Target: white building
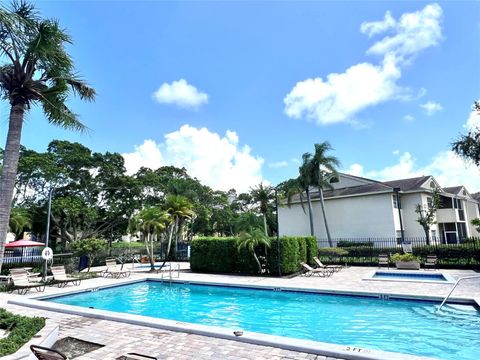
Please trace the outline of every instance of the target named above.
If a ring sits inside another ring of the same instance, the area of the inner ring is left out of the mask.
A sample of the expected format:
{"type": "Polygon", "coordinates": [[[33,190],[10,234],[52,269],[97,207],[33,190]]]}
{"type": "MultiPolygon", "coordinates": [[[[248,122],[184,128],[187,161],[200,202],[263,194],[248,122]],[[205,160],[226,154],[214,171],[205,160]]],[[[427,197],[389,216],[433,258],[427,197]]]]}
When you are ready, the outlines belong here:
{"type": "MultiPolygon", "coordinates": [[[[425,238],[424,228],[417,222],[418,215],[415,211],[416,205],[421,204],[425,209],[432,204],[432,190],[439,189],[441,206],[436,213],[436,223],[430,227],[431,242],[442,243],[457,243],[466,237],[476,236],[480,235],[470,223],[471,219],[479,217],[479,202],[462,186],[442,188],[432,176],[427,176],[383,182],[340,173],[338,182],[332,182],[333,189],[324,191],[326,215],[332,239],[401,239],[401,221],[405,238],[425,238]],[[398,205],[397,194],[400,200],[398,205]]],[[[295,197],[290,207],[283,205],[279,208],[279,235],[310,235],[310,229],[307,203],[301,206],[300,197],[295,197]]],[[[315,237],[319,240],[327,239],[320,205],[318,189],[311,189],[315,237]]]]}

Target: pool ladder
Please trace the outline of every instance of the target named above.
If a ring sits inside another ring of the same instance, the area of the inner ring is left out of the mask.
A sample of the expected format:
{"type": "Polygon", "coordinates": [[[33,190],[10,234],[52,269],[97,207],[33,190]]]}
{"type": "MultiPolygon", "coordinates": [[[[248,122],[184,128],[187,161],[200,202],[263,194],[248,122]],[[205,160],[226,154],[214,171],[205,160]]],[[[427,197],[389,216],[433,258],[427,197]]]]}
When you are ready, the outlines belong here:
{"type": "Polygon", "coordinates": [[[459,283],[459,282],[464,280],[476,278],[480,278],[480,275],[473,275],[475,276],[470,276],[462,277],[457,280],[449,293],[444,299],[438,309],[436,310],[437,312],[441,310],[441,309],[447,301],[459,283]]]}
{"type": "Polygon", "coordinates": [[[178,278],[180,277],[179,272],[180,274],[180,264],[177,264],[177,266],[175,270],[173,269],[171,264],[169,264],[168,267],[168,271],[166,272],[161,272],[161,278],[162,282],[165,278],[163,276],[168,274],[168,278],[171,284],[173,277],[172,273],[175,272],[176,272],[176,278],[178,278]]]}

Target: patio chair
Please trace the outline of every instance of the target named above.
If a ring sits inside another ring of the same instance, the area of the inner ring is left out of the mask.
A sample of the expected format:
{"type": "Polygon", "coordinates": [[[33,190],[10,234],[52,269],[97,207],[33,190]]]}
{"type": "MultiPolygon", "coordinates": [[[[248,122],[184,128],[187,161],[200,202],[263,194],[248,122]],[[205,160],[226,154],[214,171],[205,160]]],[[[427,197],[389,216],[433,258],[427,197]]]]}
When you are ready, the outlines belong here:
{"type": "Polygon", "coordinates": [[[35,357],[40,360],[68,360],[67,356],[56,350],[49,348],[36,345],[31,345],[30,348],[35,357]]]}
{"type": "Polygon", "coordinates": [[[304,271],[303,275],[307,277],[316,276],[314,275],[321,277],[328,277],[332,275],[334,271],[332,269],[328,269],[320,268],[315,269],[311,267],[307,264],[303,262],[299,264],[303,267],[304,271]]]}
{"type": "Polygon", "coordinates": [[[389,270],[389,256],[386,254],[380,254],[378,257],[378,265],[379,267],[384,266],[386,265],[389,270]]]}
{"type": "Polygon", "coordinates": [[[107,257],[106,262],[107,269],[101,273],[102,276],[107,277],[117,278],[117,279],[121,277],[129,277],[131,272],[130,271],[122,270],[120,265],[117,264],[115,259],[113,258],[108,258],[107,257]]]}
{"type": "Polygon", "coordinates": [[[116,359],[119,360],[144,360],[148,359],[157,360],[157,357],[136,353],[128,353],[116,359]]]}
{"type": "Polygon", "coordinates": [[[424,269],[428,269],[427,268],[436,270],[437,269],[437,265],[438,259],[436,255],[427,255],[426,260],[424,264],[424,269]]]}
{"type": "Polygon", "coordinates": [[[19,294],[24,295],[31,289],[34,288],[39,292],[43,292],[45,290],[46,282],[30,280],[29,274],[26,270],[22,268],[16,269],[10,269],[10,274],[11,284],[8,291],[10,294],[16,290],[19,294]]]}
{"type": "Polygon", "coordinates": [[[75,286],[79,286],[81,282],[81,279],[67,276],[64,266],[53,266],[52,265],[51,270],[53,277],[53,284],[56,284],[59,288],[64,287],[71,283],[75,286]]]}
{"type": "Polygon", "coordinates": [[[320,268],[327,269],[331,269],[335,272],[341,271],[340,270],[344,267],[341,265],[325,265],[317,258],[319,257],[315,257],[313,258],[319,269],[320,268]]]}

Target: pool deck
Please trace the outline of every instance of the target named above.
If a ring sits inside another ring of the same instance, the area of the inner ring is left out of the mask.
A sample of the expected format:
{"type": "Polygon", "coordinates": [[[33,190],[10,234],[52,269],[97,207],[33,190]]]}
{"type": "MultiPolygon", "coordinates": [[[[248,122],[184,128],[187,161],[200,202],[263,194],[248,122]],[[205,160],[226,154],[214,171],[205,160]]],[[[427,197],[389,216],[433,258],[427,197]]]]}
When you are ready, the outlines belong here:
{"type": "MultiPolygon", "coordinates": [[[[107,320],[36,309],[6,303],[10,300],[32,298],[42,295],[53,295],[71,291],[112,285],[120,281],[115,279],[97,278],[83,281],[79,287],[68,286],[63,289],[48,286],[44,294],[32,291],[25,296],[14,294],[0,293],[0,306],[16,313],[48,317],[60,324],[60,338],[68,336],[100,344],[106,346],[77,358],[87,360],[100,359],[105,360],[114,359],[128,352],[138,352],[155,356],[161,359],[224,359],[229,360],[252,359],[315,359],[319,360],[336,359],[317,355],[211,337],[123,323],[107,320]]],[[[336,292],[355,292],[373,294],[384,294],[441,298],[447,295],[451,288],[451,284],[380,281],[372,281],[362,280],[378,268],[370,267],[350,267],[339,272],[329,278],[309,277],[279,278],[202,274],[186,272],[180,272],[180,281],[211,282],[245,286],[287,287],[292,288],[336,292]]],[[[475,299],[480,303],[480,279],[476,278],[461,283],[454,292],[453,297],[475,299]]],[[[442,270],[441,271],[455,278],[480,274],[469,270],[442,270]]],[[[135,271],[129,279],[140,280],[147,278],[161,278],[160,274],[151,274],[135,271]]],[[[182,267],[185,271],[188,264],[183,263],[182,267]]]]}

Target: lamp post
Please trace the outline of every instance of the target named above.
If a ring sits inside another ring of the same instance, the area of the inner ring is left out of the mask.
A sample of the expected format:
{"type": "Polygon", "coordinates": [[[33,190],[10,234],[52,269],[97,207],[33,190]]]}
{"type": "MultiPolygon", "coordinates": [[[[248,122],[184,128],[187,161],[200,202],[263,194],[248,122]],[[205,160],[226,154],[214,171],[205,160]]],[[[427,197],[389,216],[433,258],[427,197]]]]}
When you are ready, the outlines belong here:
{"type": "Polygon", "coordinates": [[[281,278],[281,247],[279,237],[279,223],[278,204],[278,192],[276,187],[274,187],[275,198],[276,218],[277,227],[276,232],[277,249],[278,267],[278,273],[281,278]]]}
{"type": "Polygon", "coordinates": [[[395,194],[397,202],[397,206],[399,217],[400,226],[401,238],[401,243],[404,244],[404,233],[403,226],[401,209],[401,205],[400,200],[399,193],[401,189],[399,187],[395,187],[393,190],[395,194]]]}
{"type": "MultiPolygon", "coordinates": [[[[47,221],[46,234],[46,238],[45,245],[47,249],[49,245],[50,221],[51,215],[51,205],[54,189],[53,187],[49,190],[48,201],[47,221]]],[[[48,269],[47,259],[45,259],[44,268],[44,272],[43,277],[45,281],[47,277],[47,267],[48,269]]]]}

